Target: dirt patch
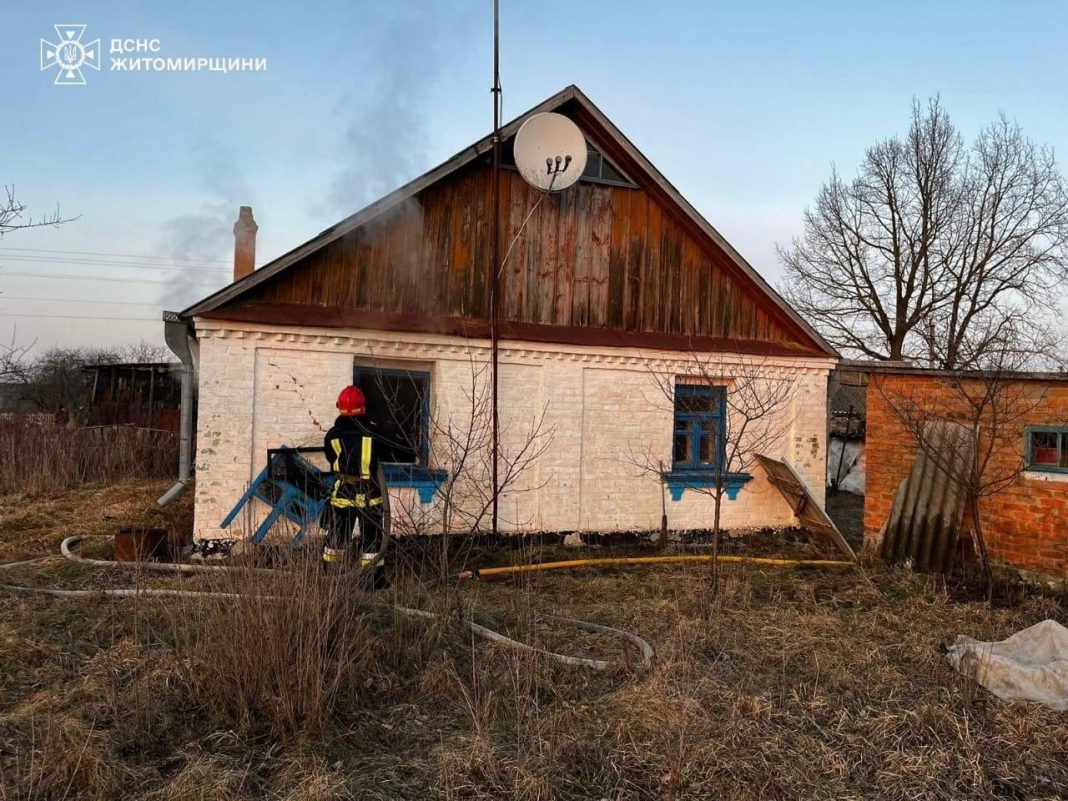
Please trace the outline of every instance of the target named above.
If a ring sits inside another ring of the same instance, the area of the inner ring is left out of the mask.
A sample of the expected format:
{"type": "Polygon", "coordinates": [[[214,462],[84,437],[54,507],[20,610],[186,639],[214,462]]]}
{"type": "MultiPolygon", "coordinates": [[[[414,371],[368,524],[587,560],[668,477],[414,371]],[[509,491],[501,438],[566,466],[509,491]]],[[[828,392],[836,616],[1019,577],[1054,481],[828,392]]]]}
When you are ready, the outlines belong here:
{"type": "Polygon", "coordinates": [[[826,501],[826,510],[847,541],[856,550],[863,548],[864,534],[864,496],[849,492],[828,490],[826,501]]]}

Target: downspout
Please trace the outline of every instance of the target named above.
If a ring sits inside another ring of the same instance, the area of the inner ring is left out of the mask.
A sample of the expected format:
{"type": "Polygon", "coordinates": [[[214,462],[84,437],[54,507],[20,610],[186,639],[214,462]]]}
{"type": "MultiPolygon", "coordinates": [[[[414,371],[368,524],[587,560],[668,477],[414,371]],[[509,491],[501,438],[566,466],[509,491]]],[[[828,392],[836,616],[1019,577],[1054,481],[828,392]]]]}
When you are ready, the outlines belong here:
{"type": "Polygon", "coordinates": [[[192,474],[192,438],[193,416],[194,376],[193,357],[190,346],[189,324],[172,312],[164,312],[166,344],[180,360],[180,403],[179,466],[177,482],[156,501],[161,508],[167,506],[188,489],[192,474]]]}

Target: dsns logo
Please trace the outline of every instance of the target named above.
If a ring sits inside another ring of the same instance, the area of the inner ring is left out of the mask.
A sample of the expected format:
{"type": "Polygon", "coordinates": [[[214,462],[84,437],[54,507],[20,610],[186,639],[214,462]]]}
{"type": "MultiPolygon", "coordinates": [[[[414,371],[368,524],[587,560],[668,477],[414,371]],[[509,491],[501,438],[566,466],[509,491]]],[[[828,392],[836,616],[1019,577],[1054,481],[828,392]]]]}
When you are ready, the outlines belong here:
{"type": "Polygon", "coordinates": [[[83,24],[53,25],[59,40],[55,44],[42,38],[40,42],[40,67],[42,71],[54,68],[58,70],[54,83],[58,85],[84,85],[86,81],[81,68],[86,67],[100,71],[100,39],[83,43],[82,38],[87,26],[83,24]]]}

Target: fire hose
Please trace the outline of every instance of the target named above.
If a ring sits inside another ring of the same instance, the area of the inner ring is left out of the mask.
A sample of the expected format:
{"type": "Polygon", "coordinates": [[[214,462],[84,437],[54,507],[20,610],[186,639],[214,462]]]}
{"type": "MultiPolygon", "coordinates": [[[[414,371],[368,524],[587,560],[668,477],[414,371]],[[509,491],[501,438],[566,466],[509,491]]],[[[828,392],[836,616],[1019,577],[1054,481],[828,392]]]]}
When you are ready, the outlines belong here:
{"type": "MultiPolygon", "coordinates": [[[[121,597],[171,597],[237,599],[243,597],[238,593],[184,590],[163,588],[112,588],[85,590],[68,590],[55,588],[0,584],[0,588],[19,593],[41,594],[63,598],[121,597]]],[[[61,556],[74,562],[96,567],[145,569],[158,572],[215,573],[248,570],[263,574],[271,574],[277,572],[269,569],[167,562],[123,562],[79,556],[74,548],[84,537],[72,536],[63,540],[60,547],[61,556]]],[[[561,654],[534,646],[509,637],[468,619],[466,626],[478,637],[522,651],[545,656],[556,663],[599,670],[606,670],[615,666],[618,662],[561,654]]],[[[550,616],[543,620],[572,626],[596,634],[623,640],[635,646],[641,657],[640,667],[645,668],[651,666],[654,650],[650,643],[635,634],[601,624],[569,618],[550,616]]],[[[431,620],[441,617],[436,613],[393,604],[388,607],[394,613],[407,617],[431,620]]],[[[29,565],[54,558],[48,556],[2,564],[0,570],[29,565]]],[[[265,600],[280,600],[276,597],[266,596],[265,600]]]]}
{"type": "MultiPolygon", "coordinates": [[[[711,562],[748,564],[781,568],[827,568],[854,567],[853,562],[830,560],[807,560],[729,555],[675,555],[644,557],[618,557],[570,560],[463,571],[455,577],[459,580],[489,579],[500,576],[577,568],[711,562]]],[[[159,588],[119,588],[84,590],[70,590],[2,584],[0,588],[15,592],[43,594],[65,598],[160,596],[161,597],[214,598],[240,599],[241,594],[212,591],[200,591],[159,588]]],[[[201,565],[186,563],[141,561],[128,563],[84,557],[77,554],[73,548],[84,538],[72,535],[63,540],[60,547],[61,555],[68,560],[97,567],[127,567],[160,572],[201,573],[216,573],[246,570],[269,575],[276,571],[263,568],[241,568],[219,565],[201,565]]],[[[468,619],[465,624],[476,636],[520,650],[544,655],[561,664],[604,670],[614,666],[612,661],[577,657],[548,651],[508,637],[468,619]]],[[[562,617],[549,617],[544,620],[571,625],[589,632],[628,641],[641,653],[641,667],[649,667],[654,654],[653,646],[633,633],[591,622],[562,617]]],[[[402,616],[426,619],[437,619],[437,613],[391,604],[389,609],[402,616]]],[[[0,569],[19,567],[54,558],[48,556],[2,564],[0,569]]]]}

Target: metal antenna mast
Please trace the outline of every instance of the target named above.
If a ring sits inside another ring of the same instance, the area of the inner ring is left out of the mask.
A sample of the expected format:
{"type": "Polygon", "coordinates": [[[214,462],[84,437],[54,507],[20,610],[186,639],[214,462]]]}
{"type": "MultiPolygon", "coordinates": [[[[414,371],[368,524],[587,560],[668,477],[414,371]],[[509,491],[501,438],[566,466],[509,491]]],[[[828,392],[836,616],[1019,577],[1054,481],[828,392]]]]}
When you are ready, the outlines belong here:
{"type": "Polygon", "coordinates": [[[492,255],[490,297],[490,318],[492,397],[492,507],[491,530],[494,535],[498,534],[499,490],[498,462],[499,452],[498,369],[498,338],[500,250],[500,140],[501,88],[499,70],[499,0],[494,0],[493,79],[492,94],[493,98],[492,175],[493,220],[492,225],[492,255]]]}

